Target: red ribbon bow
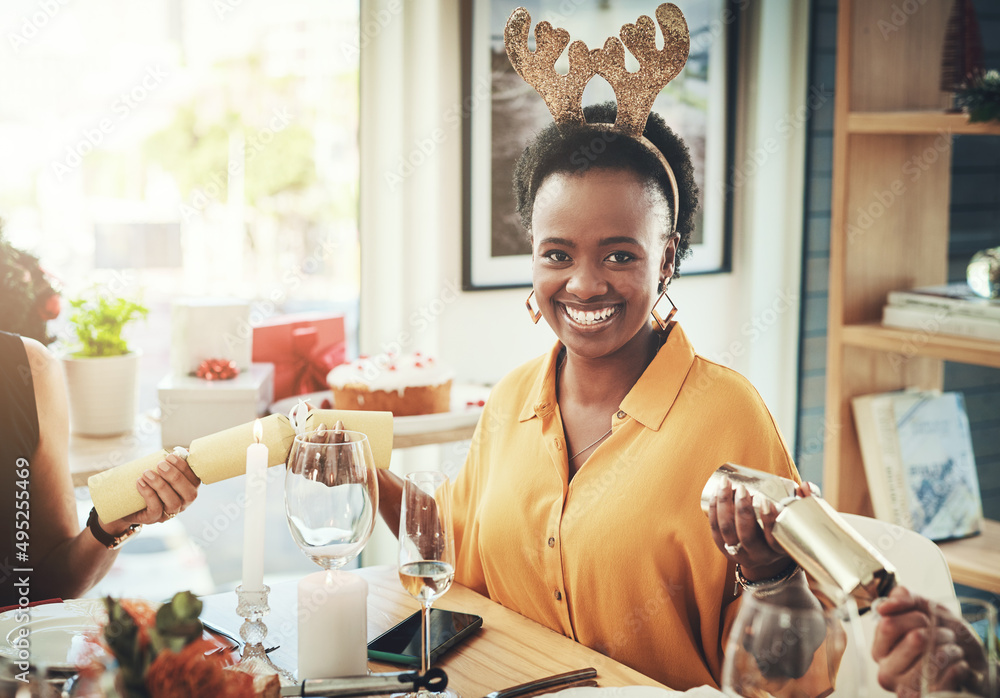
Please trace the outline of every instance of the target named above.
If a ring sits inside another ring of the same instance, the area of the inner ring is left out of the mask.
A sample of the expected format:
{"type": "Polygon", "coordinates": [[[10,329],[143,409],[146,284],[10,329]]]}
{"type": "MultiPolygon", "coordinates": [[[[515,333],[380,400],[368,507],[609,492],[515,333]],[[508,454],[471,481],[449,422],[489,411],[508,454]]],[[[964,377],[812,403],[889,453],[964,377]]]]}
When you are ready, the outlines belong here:
{"type": "Polygon", "coordinates": [[[216,380],[227,380],[235,378],[240,372],[234,361],[226,359],[207,359],[202,361],[195,374],[200,378],[211,381],[216,380]]]}
{"type": "Polygon", "coordinates": [[[327,389],[326,377],[330,370],[344,361],[346,348],[344,342],[339,342],[323,347],[316,347],[319,338],[315,327],[299,327],[292,330],[292,339],[294,378],[292,385],[296,394],[303,394],[327,389]]]}

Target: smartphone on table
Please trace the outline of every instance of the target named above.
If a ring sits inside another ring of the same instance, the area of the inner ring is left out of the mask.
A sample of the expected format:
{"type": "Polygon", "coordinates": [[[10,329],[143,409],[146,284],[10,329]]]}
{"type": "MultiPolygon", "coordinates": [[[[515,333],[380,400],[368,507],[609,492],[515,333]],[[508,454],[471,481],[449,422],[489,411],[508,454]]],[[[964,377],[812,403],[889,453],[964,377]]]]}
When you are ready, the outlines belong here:
{"type": "MultiPolygon", "coordinates": [[[[421,662],[421,615],[418,611],[368,643],[368,655],[370,659],[419,667],[421,662]]],[[[483,622],[481,616],[436,608],[432,608],[429,615],[431,649],[431,663],[433,664],[450,649],[470,636],[481,627],[483,622]]]]}

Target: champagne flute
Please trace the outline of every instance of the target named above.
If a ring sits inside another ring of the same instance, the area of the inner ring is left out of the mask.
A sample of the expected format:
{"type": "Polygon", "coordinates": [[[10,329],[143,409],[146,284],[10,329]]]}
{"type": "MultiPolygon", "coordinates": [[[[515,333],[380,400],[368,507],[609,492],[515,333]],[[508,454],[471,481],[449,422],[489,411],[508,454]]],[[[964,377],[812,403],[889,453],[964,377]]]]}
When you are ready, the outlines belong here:
{"type": "Polygon", "coordinates": [[[757,593],[745,591],[727,643],[722,672],[722,691],[728,696],[763,698],[774,695],[817,695],[829,688],[835,689],[832,695],[857,697],[868,695],[864,670],[865,656],[860,648],[865,647],[856,605],[849,596],[834,607],[824,607],[805,585],[757,593]],[[851,671],[837,671],[849,666],[851,671]]]}
{"type": "MultiPolygon", "coordinates": [[[[399,542],[399,575],[402,585],[421,605],[421,673],[426,674],[430,667],[430,637],[429,614],[432,603],[449,589],[454,578],[455,549],[450,506],[450,491],[444,486],[447,481],[445,474],[435,471],[422,471],[409,474],[405,479],[400,513],[399,542]]],[[[430,696],[457,698],[457,694],[450,690],[433,693],[421,688],[417,693],[407,694],[408,698],[426,698],[430,696]]]]}

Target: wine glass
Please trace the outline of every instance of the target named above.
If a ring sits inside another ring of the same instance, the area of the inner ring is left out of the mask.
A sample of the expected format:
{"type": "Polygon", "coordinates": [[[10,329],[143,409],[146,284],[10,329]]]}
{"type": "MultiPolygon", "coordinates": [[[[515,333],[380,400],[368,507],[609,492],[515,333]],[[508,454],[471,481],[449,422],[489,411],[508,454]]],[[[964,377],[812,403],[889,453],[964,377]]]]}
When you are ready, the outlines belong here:
{"type": "MultiPolygon", "coordinates": [[[[432,603],[449,589],[454,579],[455,549],[450,506],[450,490],[444,486],[448,479],[443,473],[434,471],[411,472],[405,479],[400,513],[398,570],[401,584],[421,605],[421,673],[425,675],[430,667],[430,637],[429,614],[432,603]]],[[[406,694],[410,698],[426,698],[430,696],[457,698],[457,694],[450,690],[432,693],[422,688],[417,693],[406,694]]]]}
{"type": "Polygon", "coordinates": [[[981,696],[990,698],[1000,695],[1000,682],[998,669],[997,608],[988,600],[961,596],[956,599],[931,604],[931,630],[927,635],[927,642],[922,659],[920,677],[920,695],[927,698],[950,698],[954,696],[981,696]]]}
{"type": "Polygon", "coordinates": [[[855,602],[848,597],[830,608],[821,604],[805,585],[789,584],[787,588],[762,592],[745,591],[727,643],[722,672],[722,690],[726,695],[760,698],[775,695],[819,695],[832,687],[836,696],[866,696],[864,642],[855,602]],[[849,666],[849,671],[837,671],[849,666]]]}
{"type": "Polygon", "coordinates": [[[356,557],[366,545],[374,528],[378,506],[378,491],[373,458],[367,435],[358,432],[339,430],[320,430],[295,437],[286,471],[284,496],[286,516],[293,539],[306,555],[329,573],[342,567],[356,557]]]}
{"type": "Polygon", "coordinates": [[[372,453],[367,437],[361,433],[336,429],[296,436],[290,455],[285,480],[285,511],[292,537],[303,552],[324,570],[304,577],[298,583],[298,679],[363,675],[367,670],[367,586],[358,576],[339,570],[360,553],[372,534],[378,505],[378,492],[372,453]]]}

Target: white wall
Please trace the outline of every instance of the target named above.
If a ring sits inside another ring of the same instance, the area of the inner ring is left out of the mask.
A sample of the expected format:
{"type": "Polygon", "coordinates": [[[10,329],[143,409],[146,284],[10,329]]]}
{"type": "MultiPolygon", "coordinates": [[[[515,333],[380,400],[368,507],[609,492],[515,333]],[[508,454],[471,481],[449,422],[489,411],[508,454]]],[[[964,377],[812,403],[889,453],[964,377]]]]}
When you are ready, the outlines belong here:
{"type": "MultiPolygon", "coordinates": [[[[361,233],[362,243],[361,349],[368,354],[397,345],[434,353],[454,368],[460,381],[493,382],[515,366],[547,349],[555,338],[545,324],[531,325],[523,304],[528,289],[461,292],[461,129],[444,118],[461,101],[460,82],[458,0],[423,0],[417,4],[393,0],[362,0],[362,135],[361,233]],[[422,163],[400,182],[389,181],[405,159],[422,163]]],[[[794,435],[799,310],[798,301],[802,223],[804,127],[785,128],[805,98],[807,4],[786,0],[765,0],[747,5],[742,29],[750,44],[740,60],[741,99],[736,164],[755,174],[736,190],[733,273],[680,278],[672,287],[671,296],[680,309],[679,318],[701,354],[735,367],[757,385],[789,441],[794,435]]]]}

